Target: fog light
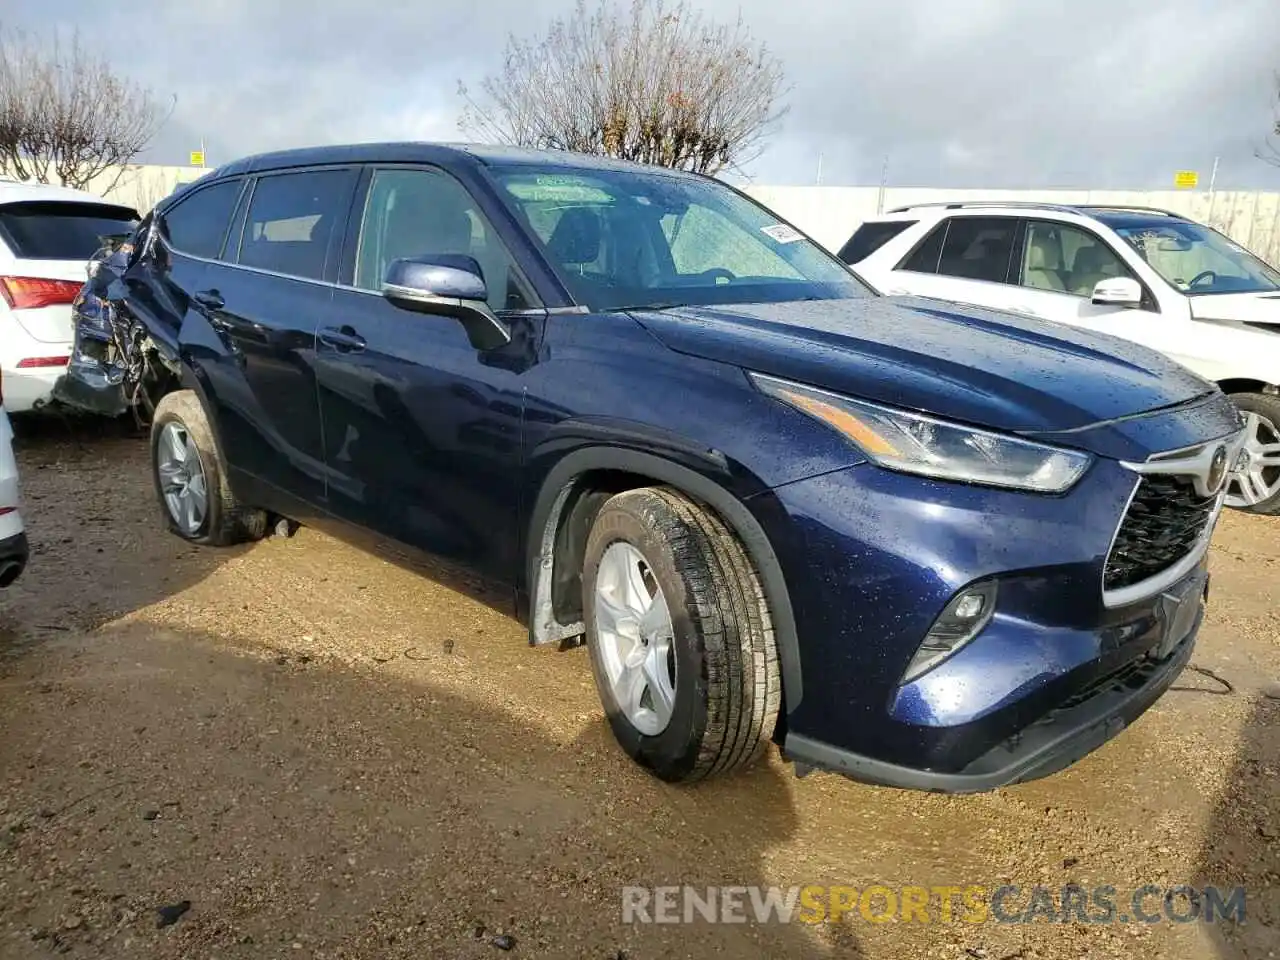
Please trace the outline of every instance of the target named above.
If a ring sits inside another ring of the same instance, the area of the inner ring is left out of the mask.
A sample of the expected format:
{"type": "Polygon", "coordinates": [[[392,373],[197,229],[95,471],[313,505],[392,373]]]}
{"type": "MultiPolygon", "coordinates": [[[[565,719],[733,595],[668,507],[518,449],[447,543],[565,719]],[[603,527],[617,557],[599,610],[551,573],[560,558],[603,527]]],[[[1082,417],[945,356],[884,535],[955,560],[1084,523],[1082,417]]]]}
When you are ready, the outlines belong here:
{"type": "Polygon", "coordinates": [[[996,581],[988,581],[968,587],[954,596],[932,626],[907,667],[900,682],[905,685],[932,669],[971,641],[989,622],[994,613],[996,596],[996,581]]]}

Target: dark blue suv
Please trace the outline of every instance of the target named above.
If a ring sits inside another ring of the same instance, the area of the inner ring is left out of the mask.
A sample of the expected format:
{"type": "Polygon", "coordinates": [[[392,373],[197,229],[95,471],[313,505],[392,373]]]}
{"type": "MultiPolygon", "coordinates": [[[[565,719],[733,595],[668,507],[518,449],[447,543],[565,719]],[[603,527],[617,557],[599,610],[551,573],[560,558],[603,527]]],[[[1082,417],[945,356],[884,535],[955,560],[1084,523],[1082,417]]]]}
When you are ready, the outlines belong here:
{"type": "Polygon", "coordinates": [[[933,300],[882,298],[797,230],[732,188],[709,178],[567,154],[413,144],[318,148],[251,157],[218,169],[157,207],[126,251],[80,337],[112,336],[116,370],[134,370],[129,388],[151,406],[155,483],[168,526],[190,541],[219,545],[261,537],[279,523],[307,523],[365,543],[392,540],[502,587],[535,643],[586,644],[605,711],[624,750],[665,780],[691,780],[743,766],[774,739],[801,772],[820,767],[876,783],[928,790],[979,791],[1061,770],[1114,735],[1156,700],[1188,661],[1207,598],[1206,552],[1243,431],[1233,407],[1214,386],[1158,355],[1121,340],[933,300]]]}

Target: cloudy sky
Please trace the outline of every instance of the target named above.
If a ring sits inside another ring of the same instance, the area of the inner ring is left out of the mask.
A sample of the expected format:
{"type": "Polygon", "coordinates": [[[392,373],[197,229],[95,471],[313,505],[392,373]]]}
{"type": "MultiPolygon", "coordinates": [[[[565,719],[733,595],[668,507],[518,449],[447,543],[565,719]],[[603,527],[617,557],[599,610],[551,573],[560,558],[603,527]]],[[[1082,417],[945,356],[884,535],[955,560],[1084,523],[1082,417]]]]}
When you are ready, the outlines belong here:
{"type": "MultiPolygon", "coordinates": [[[[1220,157],[1219,187],[1280,189],[1280,170],[1254,158],[1274,121],[1276,72],[1280,71],[1280,9],[1273,0],[788,0],[704,0],[700,8],[719,19],[738,16],[784,60],[790,84],[789,112],[747,174],[757,183],[813,183],[822,156],[822,181],[829,184],[877,184],[887,154],[890,184],[965,187],[1169,187],[1175,170],[1196,169],[1206,183],[1215,157],[1220,157]]],[[[507,34],[534,35],[573,0],[461,0],[451,3],[358,4],[352,0],[114,0],[4,0],[0,26],[44,32],[76,29],[162,97],[176,96],[176,109],[147,159],[181,163],[203,136],[211,165],[258,150],[315,143],[389,139],[460,139],[458,81],[475,84],[499,65],[507,34]]]]}

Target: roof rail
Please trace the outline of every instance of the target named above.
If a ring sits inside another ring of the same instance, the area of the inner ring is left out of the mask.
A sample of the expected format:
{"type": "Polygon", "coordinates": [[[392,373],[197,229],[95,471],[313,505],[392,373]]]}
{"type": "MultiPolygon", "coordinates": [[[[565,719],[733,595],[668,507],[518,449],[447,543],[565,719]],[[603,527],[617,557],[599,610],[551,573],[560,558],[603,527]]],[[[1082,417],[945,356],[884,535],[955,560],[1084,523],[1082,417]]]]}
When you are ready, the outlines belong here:
{"type": "Polygon", "coordinates": [[[1157,214],[1183,220],[1187,219],[1186,215],[1165,209],[1147,206],[1123,204],[1090,204],[1081,207],[1080,210],[1093,211],[1107,211],[1124,212],[1128,211],[1157,214]]]}
{"type": "Polygon", "coordinates": [[[939,208],[952,209],[998,207],[1042,209],[1073,213],[1079,213],[1081,208],[1070,205],[1047,202],[1019,201],[1004,201],[991,200],[983,201],[928,202],[909,205],[892,209],[886,212],[891,214],[902,213],[917,209],[928,208],[939,208]]]}
{"type": "Polygon", "coordinates": [[[1165,209],[1147,206],[1123,204],[1068,204],[1013,200],[1009,201],[986,200],[980,201],[927,202],[898,207],[885,212],[889,214],[905,213],[915,209],[930,208],[958,209],[967,208],[983,208],[996,207],[1050,210],[1057,212],[1064,212],[1089,217],[1098,212],[1131,212],[1156,214],[1180,220],[1188,220],[1186,215],[1165,209]]]}

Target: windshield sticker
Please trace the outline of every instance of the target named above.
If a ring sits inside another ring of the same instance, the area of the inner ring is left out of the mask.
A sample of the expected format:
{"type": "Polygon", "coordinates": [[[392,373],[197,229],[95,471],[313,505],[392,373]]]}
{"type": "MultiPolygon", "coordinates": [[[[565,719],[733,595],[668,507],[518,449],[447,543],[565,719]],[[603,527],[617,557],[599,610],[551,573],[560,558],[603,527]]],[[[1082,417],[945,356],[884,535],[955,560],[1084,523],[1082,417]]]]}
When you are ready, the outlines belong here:
{"type": "Polygon", "coordinates": [[[782,244],[786,244],[805,239],[800,232],[789,226],[784,224],[773,224],[773,225],[762,227],[761,231],[778,243],[782,244]]]}
{"type": "Polygon", "coordinates": [[[506,184],[507,191],[520,201],[531,202],[586,203],[607,204],[612,203],[614,199],[611,195],[587,183],[570,181],[556,182],[543,182],[541,177],[537,183],[513,182],[506,184]]]}

